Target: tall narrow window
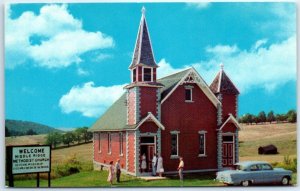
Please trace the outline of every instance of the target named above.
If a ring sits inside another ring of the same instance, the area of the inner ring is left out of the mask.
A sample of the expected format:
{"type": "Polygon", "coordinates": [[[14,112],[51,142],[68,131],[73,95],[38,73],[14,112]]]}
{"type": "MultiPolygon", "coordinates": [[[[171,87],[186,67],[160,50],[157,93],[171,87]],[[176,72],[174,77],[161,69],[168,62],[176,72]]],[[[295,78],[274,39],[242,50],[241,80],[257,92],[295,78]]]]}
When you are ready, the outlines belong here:
{"type": "Polygon", "coordinates": [[[192,90],[190,87],[189,89],[185,89],[185,101],[192,101],[192,90]]]}
{"type": "Polygon", "coordinates": [[[143,72],[144,70],[143,74],[144,72],[144,81],[151,81],[151,74],[152,76],[151,72],[151,68],[144,68],[143,72]]]}
{"type": "Polygon", "coordinates": [[[101,133],[98,133],[98,152],[102,153],[101,152],[101,133]]]}
{"type": "Polygon", "coordinates": [[[123,153],[123,133],[119,133],[119,153],[122,157],[123,153]]]}
{"type": "Polygon", "coordinates": [[[177,131],[173,131],[175,132],[171,132],[171,157],[174,156],[172,157],[176,156],[174,157],[178,156],[179,150],[178,145],[179,147],[178,140],[178,136],[179,132],[177,131]]]}
{"type": "Polygon", "coordinates": [[[205,132],[199,132],[199,156],[205,156],[206,154],[206,143],[205,132]]]}
{"type": "Polygon", "coordinates": [[[111,133],[108,133],[108,153],[111,154],[111,133]]]}
{"type": "Polygon", "coordinates": [[[136,69],[133,69],[132,73],[133,71],[132,75],[132,79],[133,77],[132,82],[134,82],[136,81],[136,69]]]}

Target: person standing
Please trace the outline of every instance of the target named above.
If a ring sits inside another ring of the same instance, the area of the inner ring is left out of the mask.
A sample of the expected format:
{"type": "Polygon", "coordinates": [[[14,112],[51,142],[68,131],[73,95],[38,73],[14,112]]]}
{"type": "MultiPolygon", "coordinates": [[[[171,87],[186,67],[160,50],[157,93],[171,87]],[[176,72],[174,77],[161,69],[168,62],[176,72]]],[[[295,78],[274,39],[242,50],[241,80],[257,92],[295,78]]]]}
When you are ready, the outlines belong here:
{"type": "Polygon", "coordinates": [[[146,157],[145,153],[144,153],[141,158],[142,158],[141,169],[142,169],[142,173],[145,172],[145,171],[147,167],[146,161],[146,157]]]}
{"type": "Polygon", "coordinates": [[[110,183],[112,187],[113,182],[114,172],[113,161],[112,161],[108,164],[110,164],[108,170],[109,171],[107,181],[110,182],[110,183]]]}
{"type": "Polygon", "coordinates": [[[155,152],[152,159],[152,175],[155,176],[156,176],[156,172],[157,162],[157,158],[155,152]]]}
{"type": "Polygon", "coordinates": [[[115,166],[115,170],[116,174],[117,182],[120,183],[121,167],[120,166],[120,159],[118,159],[115,166]]]}
{"type": "Polygon", "coordinates": [[[183,172],[184,164],[183,157],[180,157],[180,160],[178,168],[177,168],[180,179],[181,185],[183,182],[183,172]]]}
{"type": "Polygon", "coordinates": [[[160,175],[158,176],[162,177],[162,173],[164,172],[163,163],[163,159],[160,154],[158,154],[157,165],[157,171],[156,172],[160,175]]]}

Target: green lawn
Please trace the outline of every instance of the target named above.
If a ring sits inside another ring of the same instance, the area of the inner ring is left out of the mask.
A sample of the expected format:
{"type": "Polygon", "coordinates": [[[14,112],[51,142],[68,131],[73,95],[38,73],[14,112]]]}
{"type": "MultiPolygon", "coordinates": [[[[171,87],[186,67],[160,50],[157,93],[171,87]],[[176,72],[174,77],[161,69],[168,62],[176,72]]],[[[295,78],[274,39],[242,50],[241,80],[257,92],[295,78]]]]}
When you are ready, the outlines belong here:
{"type": "MultiPolygon", "coordinates": [[[[106,180],[108,175],[107,171],[89,171],[87,172],[81,172],[73,175],[55,179],[51,180],[51,187],[110,187],[110,184],[106,180]]],[[[126,175],[121,175],[121,183],[115,183],[114,186],[117,187],[167,187],[171,186],[180,187],[180,182],[177,176],[171,177],[165,180],[147,181],[130,176],[126,175]]],[[[219,186],[224,185],[213,180],[215,176],[203,175],[186,175],[185,177],[184,186],[219,186]]],[[[36,187],[36,179],[30,180],[14,180],[15,187],[36,187]]],[[[47,187],[47,180],[41,180],[40,185],[42,187],[47,187]]]]}

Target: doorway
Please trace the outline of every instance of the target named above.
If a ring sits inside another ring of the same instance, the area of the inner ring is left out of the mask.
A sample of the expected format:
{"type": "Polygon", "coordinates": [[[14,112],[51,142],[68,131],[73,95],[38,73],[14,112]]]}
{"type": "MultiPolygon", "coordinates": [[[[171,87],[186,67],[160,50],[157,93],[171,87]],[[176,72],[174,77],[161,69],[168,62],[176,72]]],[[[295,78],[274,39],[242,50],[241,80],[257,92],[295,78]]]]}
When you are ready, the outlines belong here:
{"type": "Polygon", "coordinates": [[[222,147],[223,151],[222,160],[222,166],[225,167],[232,167],[234,164],[235,163],[234,158],[234,136],[232,135],[223,135],[223,140],[222,147]]]}
{"type": "Polygon", "coordinates": [[[152,172],[152,159],[155,152],[156,154],[156,137],[154,136],[142,136],[140,140],[140,170],[141,172],[142,159],[142,155],[145,154],[146,158],[146,167],[145,172],[150,173],[148,172],[152,172]]]}

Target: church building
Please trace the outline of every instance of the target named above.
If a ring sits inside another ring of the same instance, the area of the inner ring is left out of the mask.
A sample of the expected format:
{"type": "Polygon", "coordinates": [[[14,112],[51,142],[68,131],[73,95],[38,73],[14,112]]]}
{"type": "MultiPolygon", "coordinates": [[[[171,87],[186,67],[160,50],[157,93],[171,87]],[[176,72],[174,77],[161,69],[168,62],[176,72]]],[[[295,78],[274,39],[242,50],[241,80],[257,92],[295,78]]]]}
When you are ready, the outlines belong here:
{"type": "Polygon", "coordinates": [[[183,157],[185,165],[184,172],[202,172],[217,171],[231,166],[239,160],[238,139],[238,133],[240,126],[236,119],[238,112],[238,90],[225,72],[223,65],[210,86],[206,83],[197,71],[192,67],[170,75],[157,79],[157,71],[159,67],[155,60],[145,16],[145,12],[143,8],[132,61],[129,67],[130,73],[130,83],[123,88],[127,91],[89,128],[93,133],[93,160],[95,169],[108,166],[109,162],[120,159],[122,172],[136,176],[150,175],[152,170],[152,159],[154,152],[162,155],[165,174],[176,173],[179,162],[179,156],[183,157]],[[141,172],[141,157],[145,153],[147,165],[146,172],[141,172]]]}

